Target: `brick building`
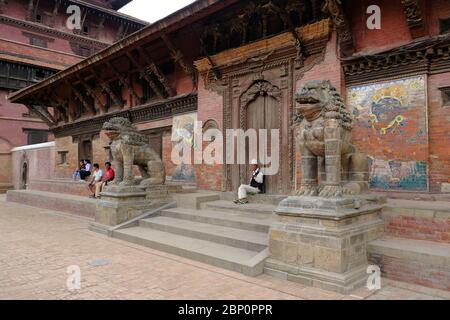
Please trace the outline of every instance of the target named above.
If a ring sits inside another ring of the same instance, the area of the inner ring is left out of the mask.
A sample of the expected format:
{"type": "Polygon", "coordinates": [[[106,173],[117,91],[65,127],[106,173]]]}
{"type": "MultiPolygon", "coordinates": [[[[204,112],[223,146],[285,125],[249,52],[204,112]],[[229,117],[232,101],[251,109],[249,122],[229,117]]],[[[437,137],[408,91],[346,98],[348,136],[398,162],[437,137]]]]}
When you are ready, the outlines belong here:
{"type": "MultiPolygon", "coordinates": [[[[23,186],[22,165],[47,159],[46,178],[30,169],[28,180],[49,178],[53,181],[37,181],[32,189],[56,193],[69,188],[67,181],[57,180],[70,178],[79,159],[88,157],[100,163],[110,159],[109,142],[101,129],[104,122],[116,116],[129,118],[138,129],[147,134],[163,159],[169,181],[192,184],[202,189],[226,192],[236,191],[238,185],[248,179],[248,165],[174,165],[171,155],[178,138],[176,128],[194,128],[195,120],[201,121],[204,129],[280,129],[280,171],[267,180],[267,193],[272,196],[289,194],[297,189],[301,182],[300,155],[294,143],[295,93],[309,80],[328,79],[343,97],[354,118],[353,138],[357,147],[370,157],[370,188],[395,198],[430,200],[449,200],[450,187],[450,2],[446,0],[368,0],[357,1],[317,0],[199,0],[185,8],[139,31],[91,57],[41,82],[10,95],[10,102],[25,104],[49,124],[56,141],[49,149],[17,152],[16,188],[23,186]],[[367,22],[371,15],[367,10],[372,4],[376,13],[380,9],[381,29],[369,29],[367,22]]],[[[448,258],[450,239],[449,202],[425,203],[398,199],[384,210],[385,233],[389,238],[372,244],[368,254],[388,277],[448,290],[450,281],[448,258]]],[[[17,192],[17,200],[46,207],[40,193],[17,192]]]]}
{"type": "Polygon", "coordinates": [[[129,2],[125,0],[108,1],[104,0],[90,1],[82,1],[50,0],[46,1],[26,0],[0,1],[0,158],[0,183],[9,183],[11,173],[9,155],[10,149],[17,146],[45,142],[52,138],[48,131],[48,123],[39,118],[36,113],[22,105],[9,102],[6,97],[14,91],[36,83],[62,70],[107,47],[123,37],[144,27],[147,23],[120,13],[116,11],[129,2]],[[70,15],[66,9],[71,5],[76,5],[80,10],[80,29],[69,30],[66,23],[70,15]]]}
{"type": "Polygon", "coordinates": [[[226,191],[235,190],[240,183],[246,180],[246,167],[237,165],[202,165],[178,167],[169,161],[173,146],[171,128],[180,115],[194,113],[192,118],[201,121],[208,128],[245,128],[259,119],[250,119],[261,104],[266,105],[265,117],[271,116],[261,128],[267,127],[280,129],[280,171],[267,182],[269,192],[275,194],[289,193],[298,186],[301,174],[297,161],[299,157],[293,138],[294,94],[304,82],[314,79],[328,79],[343,95],[355,118],[354,138],[358,146],[371,157],[371,188],[406,197],[417,194],[441,194],[448,189],[450,170],[449,147],[444,143],[449,134],[448,111],[449,33],[450,4],[446,1],[376,1],[381,10],[381,30],[366,27],[368,3],[347,1],[341,6],[332,1],[256,1],[248,4],[242,1],[209,2],[199,1],[113,45],[107,49],[37,84],[11,95],[11,101],[26,104],[47,122],[56,138],[56,158],[55,177],[68,177],[80,158],[88,157],[100,162],[108,158],[108,143],[99,130],[105,120],[117,115],[129,117],[139,128],[150,135],[166,164],[168,178],[196,183],[201,188],[226,191]]]}

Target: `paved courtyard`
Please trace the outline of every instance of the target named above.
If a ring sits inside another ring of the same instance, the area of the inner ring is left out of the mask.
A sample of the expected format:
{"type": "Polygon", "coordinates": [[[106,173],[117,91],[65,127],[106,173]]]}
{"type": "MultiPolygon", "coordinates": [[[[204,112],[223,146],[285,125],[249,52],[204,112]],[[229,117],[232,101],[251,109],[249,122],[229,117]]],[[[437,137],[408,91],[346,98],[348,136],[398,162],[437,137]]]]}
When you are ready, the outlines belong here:
{"type": "Polygon", "coordinates": [[[350,295],[342,295],[281,280],[265,275],[253,278],[168,254],[107,237],[88,231],[89,220],[53,211],[5,202],[4,194],[0,199],[0,299],[254,299],[258,300],[269,299],[450,299],[450,293],[383,279],[381,291],[370,292],[366,289],[357,290],[350,295]],[[66,284],[68,276],[67,267],[76,265],[81,269],[81,290],[69,291],[66,284]]]}

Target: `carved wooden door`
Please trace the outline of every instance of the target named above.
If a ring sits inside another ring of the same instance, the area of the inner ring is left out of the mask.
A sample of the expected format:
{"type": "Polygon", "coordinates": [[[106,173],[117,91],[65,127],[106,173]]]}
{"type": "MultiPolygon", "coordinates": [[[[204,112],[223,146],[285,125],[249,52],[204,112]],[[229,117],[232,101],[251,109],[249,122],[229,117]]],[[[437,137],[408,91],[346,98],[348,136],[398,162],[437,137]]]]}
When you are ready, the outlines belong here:
{"type": "MultiPolygon", "coordinates": [[[[272,97],[265,95],[260,95],[252,102],[247,106],[247,129],[256,129],[258,138],[258,157],[259,163],[267,163],[267,157],[271,157],[271,130],[275,129],[279,129],[279,108],[277,100],[272,97]],[[259,129],[267,129],[267,149],[262,155],[259,151],[259,147],[265,147],[265,145],[260,143],[259,138],[259,129]]],[[[266,193],[271,194],[278,194],[278,174],[274,175],[269,175],[265,176],[266,193]]],[[[250,166],[247,166],[247,172],[246,174],[250,180],[251,174],[250,166]]],[[[253,159],[249,159],[249,147],[247,144],[247,164],[253,159]]]]}

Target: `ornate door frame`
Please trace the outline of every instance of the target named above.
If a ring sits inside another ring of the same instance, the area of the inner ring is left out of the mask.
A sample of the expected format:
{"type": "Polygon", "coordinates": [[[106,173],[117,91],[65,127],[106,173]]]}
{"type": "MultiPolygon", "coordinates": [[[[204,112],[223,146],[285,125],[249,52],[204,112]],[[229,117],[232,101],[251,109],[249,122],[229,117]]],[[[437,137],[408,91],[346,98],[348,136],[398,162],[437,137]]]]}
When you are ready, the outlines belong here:
{"type": "MultiPolygon", "coordinates": [[[[240,97],[239,102],[239,116],[240,128],[245,131],[249,129],[247,126],[247,110],[249,105],[261,96],[266,96],[272,98],[276,101],[276,105],[278,109],[278,113],[279,117],[278,122],[278,127],[280,131],[279,138],[279,159],[281,163],[282,147],[281,149],[282,139],[281,130],[283,126],[282,111],[282,103],[283,95],[281,89],[267,80],[259,79],[261,80],[254,80],[250,86],[244,92],[240,97]]],[[[247,170],[244,165],[240,165],[240,183],[243,184],[248,183],[247,170]]],[[[283,181],[282,176],[282,172],[277,173],[277,189],[279,193],[283,190],[282,185],[283,181]]]]}

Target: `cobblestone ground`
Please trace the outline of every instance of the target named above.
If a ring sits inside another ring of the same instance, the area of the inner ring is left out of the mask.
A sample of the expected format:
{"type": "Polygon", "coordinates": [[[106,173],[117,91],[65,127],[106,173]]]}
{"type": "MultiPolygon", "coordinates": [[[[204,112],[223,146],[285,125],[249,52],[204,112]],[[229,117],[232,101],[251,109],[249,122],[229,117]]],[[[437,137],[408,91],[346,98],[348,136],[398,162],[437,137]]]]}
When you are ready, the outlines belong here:
{"type": "Polygon", "coordinates": [[[220,269],[168,254],[93,233],[87,229],[90,221],[62,213],[5,202],[5,197],[0,195],[0,299],[254,299],[258,300],[271,299],[450,299],[450,293],[382,279],[382,289],[374,293],[362,288],[347,296],[316,289],[277,279],[264,275],[254,278],[220,269]],[[81,268],[81,287],[79,291],[72,292],[67,289],[66,282],[68,277],[67,268],[75,264],[81,268]]]}

